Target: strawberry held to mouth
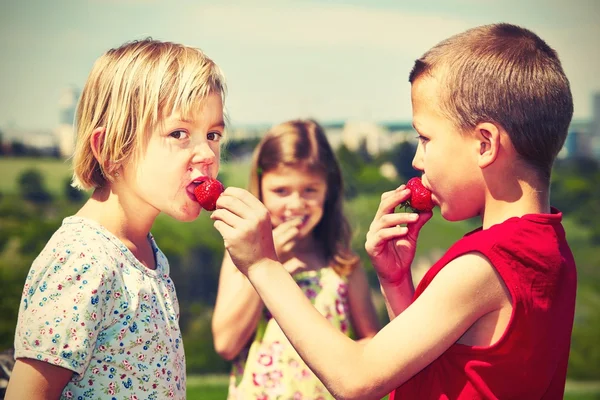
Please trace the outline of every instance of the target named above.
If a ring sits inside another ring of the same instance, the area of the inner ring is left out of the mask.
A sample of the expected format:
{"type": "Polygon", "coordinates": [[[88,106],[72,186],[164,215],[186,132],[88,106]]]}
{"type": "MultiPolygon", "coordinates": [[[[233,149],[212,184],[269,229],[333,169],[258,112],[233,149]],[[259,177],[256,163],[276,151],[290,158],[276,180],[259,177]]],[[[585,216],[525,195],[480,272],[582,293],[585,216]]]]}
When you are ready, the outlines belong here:
{"type": "Polygon", "coordinates": [[[422,183],[421,178],[417,177],[413,177],[407,182],[406,187],[411,190],[411,195],[409,199],[400,205],[405,208],[409,207],[415,212],[429,212],[433,209],[435,205],[432,200],[431,193],[428,189],[424,187],[422,183]]]}
{"type": "Polygon", "coordinates": [[[224,190],[224,187],[221,182],[215,179],[209,178],[197,186],[194,190],[194,194],[196,198],[200,204],[203,209],[210,211],[214,211],[216,208],[216,202],[219,197],[224,190]]]}

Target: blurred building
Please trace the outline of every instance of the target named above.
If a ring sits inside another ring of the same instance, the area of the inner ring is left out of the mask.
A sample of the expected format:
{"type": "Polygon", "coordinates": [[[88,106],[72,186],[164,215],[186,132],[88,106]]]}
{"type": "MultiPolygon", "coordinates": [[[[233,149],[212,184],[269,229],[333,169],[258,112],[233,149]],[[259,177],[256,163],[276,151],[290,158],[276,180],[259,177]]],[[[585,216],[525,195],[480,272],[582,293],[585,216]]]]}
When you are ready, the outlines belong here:
{"type": "Polygon", "coordinates": [[[57,150],[58,144],[55,136],[51,130],[27,130],[13,127],[2,130],[2,142],[3,152],[9,154],[22,155],[19,150],[16,148],[25,146],[26,148],[35,149],[38,155],[53,156],[57,155],[57,150]]]}
{"type": "Polygon", "coordinates": [[[75,133],[74,126],[76,109],[80,94],[78,89],[75,87],[67,87],[62,93],[59,99],[59,123],[55,130],[55,135],[57,139],[59,151],[60,155],[65,158],[69,157],[73,154],[75,142],[75,133]]]}
{"type": "MultiPolygon", "coordinates": [[[[341,141],[350,151],[355,151],[364,145],[368,153],[372,155],[376,155],[389,150],[398,144],[407,141],[411,141],[416,142],[416,133],[410,123],[388,122],[379,123],[372,121],[347,121],[344,125],[341,134],[341,141]]],[[[327,130],[328,138],[331,131],[327,130]]]]}

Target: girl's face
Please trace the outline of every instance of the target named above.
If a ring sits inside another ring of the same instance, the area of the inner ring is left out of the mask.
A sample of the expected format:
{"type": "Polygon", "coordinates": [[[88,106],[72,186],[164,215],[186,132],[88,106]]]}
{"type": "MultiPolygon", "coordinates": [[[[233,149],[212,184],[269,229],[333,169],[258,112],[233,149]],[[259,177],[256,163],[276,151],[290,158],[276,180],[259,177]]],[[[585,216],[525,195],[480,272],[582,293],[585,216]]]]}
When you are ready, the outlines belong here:
{"type": "Polygon", "coordinates": [[[207,177],[216,178],[219,170],[220,150],[220,142],[224,129],[222,100],[219,94],[211,94],[202,102],[199,108],[189,120],[185,120],[177,112],[163,119],[163,124],[151,133],[145,152],[137,164],[131,163],[125,166],[123,172],[123,179],[128,195],[133,199],[128,204],[135,204],[135,210],[141,215],[147,211],[150,216],[163,212],[181,221],[191,221],[199,215],[201,208],[194,196],[193,191],[200,181],[207,177]]]}
{"type": "Polygon", "coordinates": [[[283,166],[266,172],[262,176],[262,200],[270,214],[273,227],[293,218],[301,218],[302,222],[299,226],[299,237],[303,238],[309,235],[322,218],[327,192],[327,182],[321,174],[310,172],[306,169],[283,166]]]}

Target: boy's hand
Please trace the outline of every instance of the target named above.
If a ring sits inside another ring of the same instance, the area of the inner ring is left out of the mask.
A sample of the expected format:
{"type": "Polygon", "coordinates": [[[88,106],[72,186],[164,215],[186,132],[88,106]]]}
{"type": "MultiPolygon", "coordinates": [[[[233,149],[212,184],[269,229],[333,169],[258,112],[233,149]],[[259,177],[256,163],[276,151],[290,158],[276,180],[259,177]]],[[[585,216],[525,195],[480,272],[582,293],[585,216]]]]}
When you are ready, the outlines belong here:
{"type": "Polygon", "coordinates": [[[223,237],[225,246],[233,262],[240,271],[246,275],[251,267],[267,259],[278,260],[273,241],[273,232],[268,211],[260,201],[246,190],[229,186],[221,195],[217,201],[217,208],[210,217],[214,222],[215,227],[223,237]]]}
{"type": "Polygon", "coordinates": [[[432,212],[424,212],[419,214],[407,213],[394,213],[395,208],[410,197],[410,190],[402,185],[393,191],[383,193],[380,204],[368,233],[365,248],[382,283],[397,284],[410,276],[410,267],[414,258],[418,234],[423,225],[432,217],[432,212]]]}

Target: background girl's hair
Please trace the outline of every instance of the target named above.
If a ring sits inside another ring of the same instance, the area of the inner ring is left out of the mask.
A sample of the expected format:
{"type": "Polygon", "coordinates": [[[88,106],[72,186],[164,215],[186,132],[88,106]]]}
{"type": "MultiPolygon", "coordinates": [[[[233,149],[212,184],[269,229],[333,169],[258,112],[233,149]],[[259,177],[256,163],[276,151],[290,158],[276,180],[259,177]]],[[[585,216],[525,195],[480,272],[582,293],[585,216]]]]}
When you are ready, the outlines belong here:
{"type": "Polygon", "coordinates": [[[73,186],[85,189],[100,187],[111,181],[114,174],[123,163],[137,161],[152,129],[158,127],[162,119],[175,111],[180,112],[182,118],[188,119],[208,95],[215,93],[224,98],[226,90],[224,78],[218,66],[199,49],[174,43],[147,39],[129,42],[108,51],[95,62],[84,87],[77,109],[75,125],[76,143],[73,158],[73,186]],[[92,153],[90,142],[93,131],[100,127],[105,129],[98,159],[92,153]]]}
{"type": "Polygon", "coordinates": [[[341,171],[334,153],[327,139],[323,128],[315,120],[293,120],[275,126],[269,130],[255,149],[252,162],[249,186],[249,191],[262,200],[261,175],[280,166],[286,166],[296,168],[305,168],[311,172],[320,174],[326,179],[327,191],[324,207],[323,217],[314,229],[314,236],[328,262],[340,276],[347,276],[358,263],[359,258],[350,248],[351,232],[349,224],[343,213],[343,184],[341,171]]]}

